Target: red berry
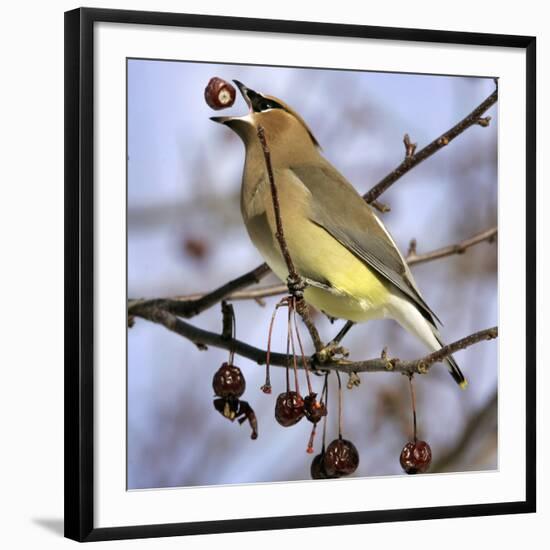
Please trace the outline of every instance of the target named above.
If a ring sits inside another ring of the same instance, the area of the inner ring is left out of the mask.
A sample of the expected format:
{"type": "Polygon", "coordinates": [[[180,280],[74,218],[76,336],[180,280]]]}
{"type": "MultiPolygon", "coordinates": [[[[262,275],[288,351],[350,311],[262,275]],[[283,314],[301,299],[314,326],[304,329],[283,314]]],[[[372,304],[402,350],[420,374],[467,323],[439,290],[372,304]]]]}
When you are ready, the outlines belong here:
{"type": "Polygon", "coordinates": [[[338,476],[332,475],[332,476],[327,473],[324,462],[325,457],[325,453],[321,453],[316,455],[311,464],[310,470],[311,478],[314,479],[330,479],[338,476]]]}
{"type": "Polygon", "coordinates": [[[275,411],[275,417],[278,423],[285,427],[289,427],[299,422],[304,415],[304,400],[296,391],[288,391],[281,394],[277,397],[275,411]]]}
{"type": "Polygon", "coordinates": [[[401,452],[400,459],[400,463],[405,472],[409,474],[425,473],[428,469],[431,463],[432,455],[431,449],[428,443],[419,439],[417,442],[412,441],[407,443],[401,452]]]}
{"type": "Polygon", "coordinates": [[[314,424],[318,423],[323,417],[327,415],[327,409],[325,404],[316,400],[317,394],[312,392],[304,398],[304,413],[307,419],[314,424]]]}
{"type": "Polygon", "coordinates": [[[336,439],[330,443],[326,450],[324,461],[325,469],[328,475],[338,477],[352,474],[357,469],[359,462],[359,454],[354,444],[348,440],[342,439],[336,439]]]}
{"type": "Polygon", "coordinates": [[[222,79],[217,77],[210,78],[210,80],[204,92],[206,102],[213,110],[220,110],[232,106],[235,100],[236,94],[235,88],[230,84],[222,79]]]}
{"type": "Polygon", "coordinates": [[[212,383],[215,395],[223,398],[232,397],[239,397],[244,393],[246,385],[244,377],[240,369],[236,366],[223,363],[222,365],[214,375],[212,383]]]}

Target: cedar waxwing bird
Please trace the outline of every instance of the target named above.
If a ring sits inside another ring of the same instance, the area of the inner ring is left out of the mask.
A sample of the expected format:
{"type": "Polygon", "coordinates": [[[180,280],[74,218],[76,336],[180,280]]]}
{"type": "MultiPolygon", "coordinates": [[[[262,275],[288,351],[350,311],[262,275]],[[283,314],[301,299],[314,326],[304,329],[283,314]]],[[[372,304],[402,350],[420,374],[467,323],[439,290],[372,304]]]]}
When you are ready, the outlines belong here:
{"type": "MultiPolygon", "coordinates": [[[[391,236],[372,208],[346,179],[322,156],[318,142],[302,117],[279,99],[256,92],[234,80],[249,108],[249,113],[242,117],[224,116],[211,119],[230,127],[245,144],[245,160],[241,192],[241,212],[250,238],[274,273],[284,282],[289,273],[276,236],[276,224],[270,185],[263,150],[257,134],[258,125],[263,127],[270,154],[274,178],[278,191],[280,210],[286,243],[297,272],[308,283],[303,295],[306,301],[329,316],[357,322],[383,318],[392,318],[423,342],[433,352],[443,345],[435,323],[438,318],[423,299],[406,262],[391,236]]],[[[467,382],[454,359],[450,356],[444,359],[454,380],[464,389],[467,382]]]]}

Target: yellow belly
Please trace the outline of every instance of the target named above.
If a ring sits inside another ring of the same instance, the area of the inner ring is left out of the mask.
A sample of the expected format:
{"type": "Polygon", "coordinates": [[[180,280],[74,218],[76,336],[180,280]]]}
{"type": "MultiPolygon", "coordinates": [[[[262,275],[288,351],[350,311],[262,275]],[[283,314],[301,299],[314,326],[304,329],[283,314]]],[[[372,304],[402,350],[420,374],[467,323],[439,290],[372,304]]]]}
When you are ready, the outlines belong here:
{"type": "Polygon", "coordinates": [[[373,319],[385,317],[385,310],[384,306],[378,307],[367,300],[356,297],[352,295],[346,294],[335,295],[326,290],[310,287],[305,290],[304,297],[307,302],[319,310],[334,318],[349,320],[355,322],[361,322],[373,319]]]}
{"type": "MultiPolygon", "coordinates": [[[[385,311],[390,292],[387,284],[379,276],[338,241],[323,229],[310,221],[301,219],[296,224],[287,219],[285,230],[285,237],[290,254],[298,272],[301,276],[321,282],[326,282],[332,287],[333,291],[326,290],[310,286],[306,290],[304,296],[307,302],[332,317],[354,321],[364,321],[385,316],[385,311]]],[[[253,241],[274,273],[285,283],[288,272],[277,242],[265,225],[261,224],[257,227],[249,226],[249,233],[253,241]]]]}

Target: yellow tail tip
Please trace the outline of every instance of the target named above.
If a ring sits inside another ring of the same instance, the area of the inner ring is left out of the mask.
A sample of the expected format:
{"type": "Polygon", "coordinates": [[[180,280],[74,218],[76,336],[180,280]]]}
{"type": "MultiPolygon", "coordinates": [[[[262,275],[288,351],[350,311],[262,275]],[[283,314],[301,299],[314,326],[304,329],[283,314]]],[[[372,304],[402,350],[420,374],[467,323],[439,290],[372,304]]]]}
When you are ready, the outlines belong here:
{"type": "Polygon", "coordinates": [[[465,379],[459,384],[461,389],[464,390],[468,387],[468,381],[469,380],[465,379]]]}

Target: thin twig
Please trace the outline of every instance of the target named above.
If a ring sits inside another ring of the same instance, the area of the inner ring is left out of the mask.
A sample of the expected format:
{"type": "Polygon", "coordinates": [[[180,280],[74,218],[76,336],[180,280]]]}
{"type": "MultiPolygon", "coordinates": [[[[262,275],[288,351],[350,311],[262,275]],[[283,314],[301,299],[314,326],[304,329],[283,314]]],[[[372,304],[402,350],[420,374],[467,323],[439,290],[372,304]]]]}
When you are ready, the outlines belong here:
{"type": "Polygon", "coordinates": [[[277,240],[287,267],[288,273],[287,285],[290,295],[295,298],[295,302],[296,309],[303,320],[310,334],[316,350],[323,349],[323,343],[309,313],[309,309],[305,303],[303,297],[303,292],[305,284],[302,278],[298,273],[292,260],[284,234],[278,192],[273,173],[270,151],[268,146],[263,127],[259,126],[257,130],[257,134],[262,147],[267,172],[270,185],[273,206],[276,226],[276,232],[275,236],[277,240]]]}
{"type": "Polygon", "coordinates": [[[410,266],[457,254],[463,254],[469,248],[475,245],[486,241],[490,243],[495,241],[498,231],[496,226],[479,233],[467,239],[455,244],[440,248],[424,254],[418,254],[416,250],[417,246],[416,240],[411,241],[406,261],[410,266]]]}
{"type": "Polygon", "coordinates": [[[480,116],[498,101],[498,89],[494,89],[496,90],[463,119],[450,129],[434,140],[421,150],[410,156],[406,154],[405,159],[390,173],[381,180],[365,194],[363,196],[366,202],[372,203],[394,183],[405,174],[420,163],[444,147],[470,127],[474,125],[489,126],[490,117],[483,119],[480,116]]]}
{"type": "Polygon", "coordinates": [[[416,150],[417,146],[417,143],[412,143],[408,134],[404,134],[403,142],[405,147],[405,158],[410,158],[415,155],[414,154],[416,150]]]}
{"type": "Polygon", "coordinates": [[[377,210],[382,213],[386,213],[390,211],[391,211],[391,209],[388,205],[377,200],[373,200],[375,201],[370,202],[370,205],[377,210]]]}
{"type": "Polygon", "coordinates": [[[265,131],[260,125],[257,130],[258,137],[262,146],[263,153],[271,191],[276,227],[276,231],[275,235],[288,270],[289,278],[294,279],[294,284],[302,280],[296,270],[290,254],[288,248],[284,234],[284,230],[281,217],[280,206],[277,187],[275,183],[271,161],[270,151],[265,136],[265,131]]]}
{"type": "Polygon", "coordinates": [[[316,351],[320,351],[324,348],[324,344],[314,323],[312,319],[310,314],[309,307],[303,298],[296,301],[296,310],[302,319],[309,333],[316,351]]]}

